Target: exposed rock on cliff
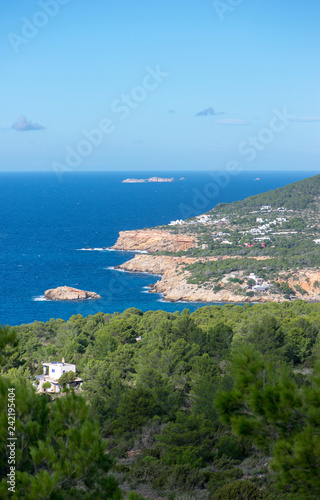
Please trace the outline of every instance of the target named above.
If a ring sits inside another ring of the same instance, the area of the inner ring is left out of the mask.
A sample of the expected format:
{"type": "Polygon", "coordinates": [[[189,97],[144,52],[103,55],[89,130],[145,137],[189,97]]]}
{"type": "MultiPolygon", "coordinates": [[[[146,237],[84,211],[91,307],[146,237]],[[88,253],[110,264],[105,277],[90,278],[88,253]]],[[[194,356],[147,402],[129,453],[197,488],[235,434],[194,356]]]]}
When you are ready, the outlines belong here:
{"type": "Polygon", "coordinates": [[[177,269],[180,264],[189,264],[193,263],[198,259],[194,258],[163,256],[142,255],[138,254],[132,259],[116,267],[117,268],[132,272],[146,272],[151,274],[162,275],[166,272],[172,269],[177,269]]]}
{"type": "Polygon", "coordinates": [[[187,265],[200,260],[206,261],[207,260],[213,261],[218,259],[218,257],[211,257],[203,258],[160,256],[142,255],[136,255],[133,259],[118,266],[118,268],[133,272],[147,272],[151,274],[157,274],[163,277],[153,285],[150,285],[150,292],[159,293],[163,294],[165,300],[175,302],[175,301],[224,302],[231,302],[235,303],[252,302],[281,301],[280,296],[273,295],[265,296],[257,296],[251,297],[234,294],[230,290],[224,289],[214,293],[212,285],[207,287],[188,283],[189,273],[183,268],[187,265]]]}
{"type": "MultiPolygon", "coordinates": [[[[304,269],[293,272],[292,277],[286,280],[291,288],[296,289],[296,297],[313,301],[320,301],[320,271],[304,269]],[[305,293],[301,293],[302,289],[305,293]]],[[[281,278],[279,278],[278,282],[282,282],[281,278]]]]}
{"type": "Polygon", "coordinates": [[[155,229],[156,230],[144,230],[122,231],[119,233],[119,237],[116,243],[110,248],[117,250],[136,251],[159,252],[166,251],[171,252],[184,251],[197,246],[197,241],[195,236],[183,235],[155,229]]]}
{"type": "Polygon", "coordinates": [[[46,299],[50,300],[65,301],[77,300],[96,299],[101,299],[100,295],[94,292],[84,291],[70,287],[66,286],[62,286],[55,289],[50,289],[46,291],[44,295],[46,299]]]}

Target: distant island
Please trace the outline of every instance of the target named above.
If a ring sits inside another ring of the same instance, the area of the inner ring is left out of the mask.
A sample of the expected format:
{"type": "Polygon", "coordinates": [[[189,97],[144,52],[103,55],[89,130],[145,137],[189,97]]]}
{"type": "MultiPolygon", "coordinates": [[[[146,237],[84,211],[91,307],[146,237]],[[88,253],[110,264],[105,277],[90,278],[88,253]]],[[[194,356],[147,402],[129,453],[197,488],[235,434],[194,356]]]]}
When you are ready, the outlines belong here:
{"type": "Polygon", "coordinates": [[[116,250],[143,251],[149,255],[137,255],[131,260],[120,265],[120,269],[135,272],[148,272],[161,275],[162,279],[150,286],[150,291],[162,294],[167,301],[239,302],[281,302],[285,300],[302,299],[320,302],[320,175],[271,191],[250,197],[244,200],[226,204],[220,204],[205,214],[184,220],[176,220],[165,226],[142,230],[121,232],[117,242],[112,248],[116,250]]]}
{"type": "Polygon", "coordinates": [[[148,179],[141,179],[129,178],[122,181],[122,183],[138,183],[157,182],[174,182],[174,178],[166,178],[156,177],[152,177],[148,179]]]}

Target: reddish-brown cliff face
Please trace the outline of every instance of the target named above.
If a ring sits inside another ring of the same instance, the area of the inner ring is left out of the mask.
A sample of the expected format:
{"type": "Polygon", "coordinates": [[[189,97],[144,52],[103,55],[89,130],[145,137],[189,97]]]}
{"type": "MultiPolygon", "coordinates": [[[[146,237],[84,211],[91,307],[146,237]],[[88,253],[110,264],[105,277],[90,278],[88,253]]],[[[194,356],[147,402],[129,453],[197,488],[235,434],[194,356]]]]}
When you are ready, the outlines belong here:
{"type": "Polygon", "coordinates": [[[193,236],[177,234],[161,230],[145,229],[143,230],[123,231],[119,233],[119,237],[116,243],[110,248],[117,250],[135,251],[158,252],[168,251],[171,252],[185,251],[189,249],[197,246],[197,239],[193,236]]]}

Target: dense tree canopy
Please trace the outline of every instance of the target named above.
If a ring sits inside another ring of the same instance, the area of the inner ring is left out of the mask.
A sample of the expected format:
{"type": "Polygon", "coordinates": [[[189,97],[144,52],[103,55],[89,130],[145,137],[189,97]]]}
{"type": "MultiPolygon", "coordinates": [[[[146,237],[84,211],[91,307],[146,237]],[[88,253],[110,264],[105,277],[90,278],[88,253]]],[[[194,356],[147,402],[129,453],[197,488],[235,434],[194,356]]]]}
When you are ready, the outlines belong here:
{"type": "MultiPolygon", "coordinates": [[[[317,440],[318,412],[318,377],[320,306],[297,300],[291,302],[236,306],[206,306],[191,313],[186,309],[182,312],[149,311],[145,313],[133,308],[121,314],[99,314],[85,318],[80,315],[72,316],[69,321],[51,320],[47,323],[37,322],[3,331],[1,380],[3,436],[6,436],[5,395],[8,384],[14,384],[20,397],[17,450],[19,469],[17,477],[22,499],[34,493],[40,498],[103,498],[103,490],[116,497],[120,494],[112,473],[125,489],[136,489],[144,495],[173,497],[182,492],[199,492],[200,498],[236,498],[237,493],[249,498],[279,499],[284,498],[312,498],[312,492],[320,495],[320,482],[317,478],[318,444],[317,440]],[[77,364],[77,375],[84,379],[83,391],[76,395],[68,392],[57,399],[35,394],[32,385],[35,374],[41,372],[43,362],[62,359],[77,364]]],[[[2,453],[1,471],[5,474],[6,464],[2,453]]],[[[3,480],[1,487],[4,494],[6,485],[3,480]]]]}

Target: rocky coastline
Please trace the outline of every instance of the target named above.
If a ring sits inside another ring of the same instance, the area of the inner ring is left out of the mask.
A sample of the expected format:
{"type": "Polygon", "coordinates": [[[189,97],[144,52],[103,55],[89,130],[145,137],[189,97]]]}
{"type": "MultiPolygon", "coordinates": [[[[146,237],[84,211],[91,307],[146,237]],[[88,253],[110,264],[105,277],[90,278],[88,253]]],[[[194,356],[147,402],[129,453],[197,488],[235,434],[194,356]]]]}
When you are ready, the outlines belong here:
{"type": "MultiPolygon", "coordinates": [[[[189,273],[185,267],[196,262],[202,262],[222,260],[231,258],[227,256],[217,257],[196,257],[157,255],[156,254],[164,251],[174,253],[184,251],[197,246],[197,240],[193,235],[177,234],[160,229],[141,230],[120,232],[119,237],[112,249],[117,250],[144,252],[143,254],[138,254],[132,259],[115,268],[131,272],[142,272],[162,276],[157,282],[150,285],[149,292],[162,294],[166,301],[174,302],[178,301],[195,302],[222,302],[239,303],[250,302],[254,303],[279,302],[287,300],[281,295],[272,292],[257,294],[251,297],[226,288],[223,283],[220,290],[214,291],[212,284],[200,285],[188,283],[189,273]]],[[[309,270],[295,271],[293,278],[287,283],[291,286],[295,283],[301,287],[301,293],[297,292],[296,297],[313,302],[320,301],[320,288],[317,290],[317,284],[320,280],[320,272],[309,270]]],[[[263,257],[250,257],[259,260],[268,259],[267,255],[263,257]]],[[[279,276],[279,283],[283,279],[279,276]]],[[[232,258],[239,258],[237,255],[232,258]]]]}
{"type": "Polygon", "coordinates": [[[160,275],[161,279],[149,286],[149,292],[163,295],[164,300],[171,302],[183,301],[188,302],[230,302],[234,303],[275,301],[280,302],[283,300],[279,295],[257,296],[251,297],[235,294],[227,290],[213,291],[212,287],[208,288],[188,283],[189,273],[183,268],[187,265],[202,260],[217,260],[217,257],[211,257],[206,259],[202,259],[183,257],[147,255],[136,255],[134,258],[118,266],[116,268],[131,272],[146,272],[155,275],[160,275]]]}
{"type": "Polygon", "coordinates": [[[133,251],[141,251],[154,253],[163,252],[173,252],[184,251],[197,246],[197,239],[193,236],[177,234],[163,230],[153,229],[145,230],[120,231],[118,241],[110,248],[116,250],[133,251]]]}

